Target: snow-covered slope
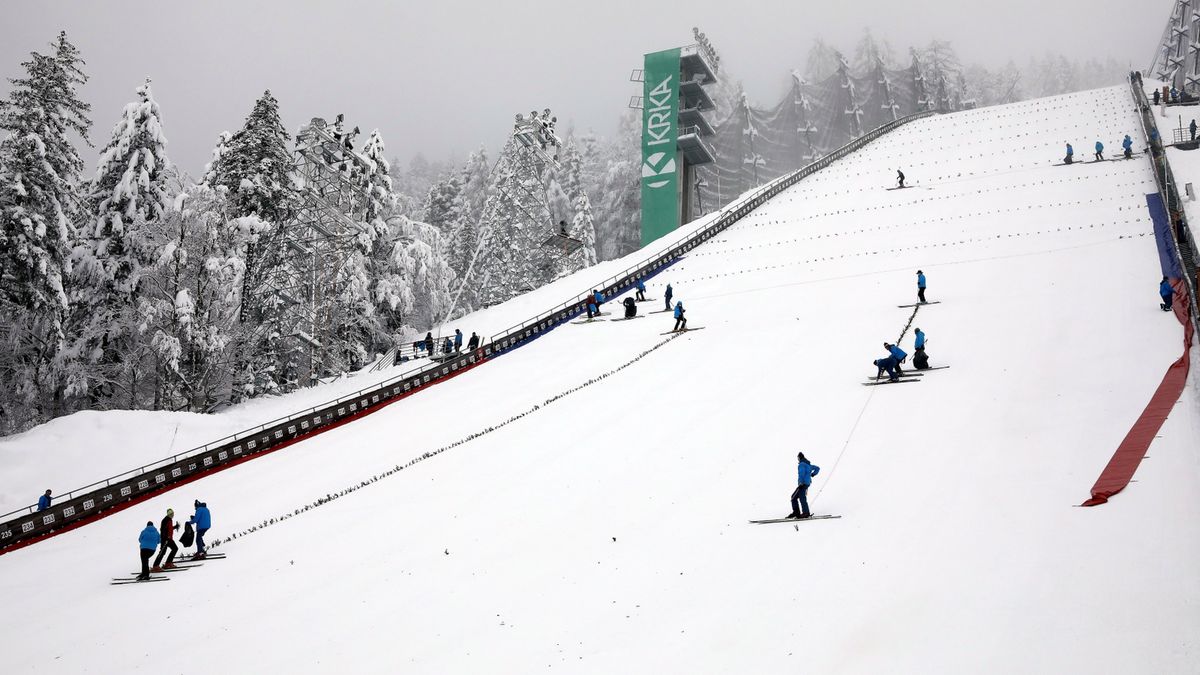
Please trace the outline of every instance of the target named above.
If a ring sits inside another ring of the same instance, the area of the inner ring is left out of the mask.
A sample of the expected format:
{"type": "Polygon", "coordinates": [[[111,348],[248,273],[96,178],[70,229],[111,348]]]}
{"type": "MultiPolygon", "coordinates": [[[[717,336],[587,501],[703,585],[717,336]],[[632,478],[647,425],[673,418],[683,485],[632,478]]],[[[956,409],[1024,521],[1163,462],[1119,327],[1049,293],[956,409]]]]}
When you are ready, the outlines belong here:
{"type": "Polygon", "coordinates": [[[1191,672],[1200,657],[1200,536],[1200,422],[1194,388],[1187,390],[1130,487],[1102,508],[1075,508],[1180,351],[1182,330],[1157,304],[1158,263],[1143,195],[1154,186],[1145,160],[1053,167],[1065,139],[1084,149],[1099,137],[1111,148],[1137,124],[1123,86],[916,121],[792,188],[656,279],[651,297],[670,281],[697,331],[669,340],[666,313],[628,322],[565,326],[510,355],[345,427],[164,495],[79,530],[0,557],[4,664],[15,672],[261,672],[1191,672]],[[109,587],[107,578],[135,570],[137,531],[171,505],[182,514],[195,496],[209,502],[217,538],[247,530],[443,447],[447,450],[327,503],[222,544],[229,557],[148,586],[109,587]],[[933,363],[953,365],[914,384],[862,387],[883,342],[897,337],[911,316],[918,267],[929,276],[929,300],[913,322],[927,333],[933,363]],[[822,468],[810,496],[815,510],[843,519],[754,527],[745,520],[786,514],[799,449],[822,468]],[[886,192],[898,166],[916,188],[886,192]]]}

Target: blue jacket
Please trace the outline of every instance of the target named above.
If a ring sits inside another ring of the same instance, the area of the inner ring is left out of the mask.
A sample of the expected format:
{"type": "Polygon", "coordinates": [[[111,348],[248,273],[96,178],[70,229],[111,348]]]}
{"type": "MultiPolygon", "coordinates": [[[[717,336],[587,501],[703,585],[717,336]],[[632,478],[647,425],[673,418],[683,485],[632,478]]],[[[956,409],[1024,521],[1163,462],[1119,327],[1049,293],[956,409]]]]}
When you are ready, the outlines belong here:
{"type": "Polygon", "coordinates": [[[895,358],[896,357],[889,356],[889,357],[874,360],[873,364],[881,371],[895,368],[899,364],[895,358]]]}
{"type": "Polygon", "coordinates": [[[926,288],[926,278],[923,273],[918,275],[917,280],[918,288],[926,288]]]}
{"type": "Polygon", "coordinates": [[[895,358],[897,362],[903,361],[907,357],[907,353],[905,352],[896,345],[892,345],[889,350],[893,358],[895,358]]]}
{"type": "Polygon", "coordinates": [[[39,497],[37,505],[37,511],[43,511],[49,508],[51,504],[51,498],[44,494],[39,497]]]}
{"type": "Polygon", "coordinates": [[[644,283],[640,278],[635,281],[635,288],[643,292],[647,289],[644,283]]]}
{"type": "Polygon", "coordinates": [[[160,536],[157,528],[152,525],[147,525],[141,532],[139,536],[139,544],[141,549],[155,549],[159,546],[160,540],[160,536]]]}
{"type": "Polygon", "coordinates": [[[456,330],[454,338],[454,344],[457,348],[462,346],[463,337],[460,330],[456,330]]]}
{"type": "Polygon", "coordinates": [[[1102,153],[1104,149],[1104,145],[1099,141],[1097,141],[1095,145],[1095,151],[1098,153],[1102,153]]]}
{"type": "Polygon", "coordinates": [[[925,334],[918,328],[915,333],[915,348],[920,349],[924,347],[925,341],[925,334]]]}
{"type": "Polygon", "coordinates": [[[817,466],[807,462],[800,462],[798,465],[798,485],[802,485],[807,486],[812,484],[812,478],[816,476],[819,472],[820,468],[817,466]]]}
{"type": "Polygon", "coordinates": [[[1068,157],[1073,156],[1073,148],[1072,146],[1069,142],[1066,146],[1066,154],[1068,157]]]}
{"type": "Polygon", "coordinates": [[[207,529],[211,527],[211,518],[209,510],[205,504],[196,508],[194,516],[187,522],[195,524],[197,529],[207,529]]]}
{"type": "Polygon", "coordinates": [[[593,296],[597,306],[603,302],[603,296],[598,290],[593,296]]]}
{"type": "Polygon", "coordinates": [[[1165,280],[1160,283],[1160,295],[1165,298],[1168,297],[1173,296],[1173,289],[1169,282],[1170,281],[1165,280]]]}
{"type": "Polygon", "coordinates": [[[678,319],[682,318],[684,313],[684,309],[681,302],[676,304],[674,311],[674,318],[678,319]]]}
{"type": "Polygon", "coordinates": [[[1129,150],[1132,148],[1133,142],[1130,136],[1126,135],[1122,143],[1122,147],[1127,150],[1129,150]]]}
{"type": "Polygon", "coordinates": [[[668,284],[665,291],[665,297],[669,299],[673,294],[672,285],[668,284]]]}

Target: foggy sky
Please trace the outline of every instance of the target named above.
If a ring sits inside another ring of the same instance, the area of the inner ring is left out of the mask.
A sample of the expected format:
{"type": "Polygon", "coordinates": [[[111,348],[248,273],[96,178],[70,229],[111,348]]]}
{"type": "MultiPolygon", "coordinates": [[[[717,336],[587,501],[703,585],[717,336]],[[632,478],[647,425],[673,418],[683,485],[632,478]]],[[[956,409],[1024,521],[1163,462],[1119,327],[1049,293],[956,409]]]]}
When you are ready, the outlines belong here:
{"type": "MultiPolygon", "coordinates": [[[[182,169],[199,176],[220,131],[238,129],[258,96],[269,88],[279,101],[285,127],[293,134],[312,117],[331,119],[340,111],[365,134],[379,127],[392,156],[406,162],[419,151],[429,158],[462,157],[482,144],[493,152],[503,141],[515,113],[551,106],[561,125],[611,135],[631,95],[640,94],[640,85],[629,81],[630,70],[640,67],[643,53],[691,43],[691,26],[704,30],[722,56],[722,69],[740,78],[752,100],[774,105],[782,94],[791,68],[800,67],[815,36],[850,55],[865,26],[889,42],[899,55],[934,38],[951,40],[963,61],[997,68],[1012,58],[1023,68],[1029,56],[1052,50],[1075,60],[1112,57],[1132,68],[1147,68],[1173,3],[1169,0],[954,0],[829,2],[824,0],[696,0],[690,1],[454,0],[210,0],[187,2],[5,0],[0,6],[0,95],[8,95],[7,78],[19,76],[30,51],[49,52],[48,43],[63,29],[82,52],[91,80],[81,93],[93,105],[91,141],[102,146],[137,86],[149,76],[161,109],[170,158],[182,169]]],[[[91,171],[99,151],[80,149],[91,171]]]]}

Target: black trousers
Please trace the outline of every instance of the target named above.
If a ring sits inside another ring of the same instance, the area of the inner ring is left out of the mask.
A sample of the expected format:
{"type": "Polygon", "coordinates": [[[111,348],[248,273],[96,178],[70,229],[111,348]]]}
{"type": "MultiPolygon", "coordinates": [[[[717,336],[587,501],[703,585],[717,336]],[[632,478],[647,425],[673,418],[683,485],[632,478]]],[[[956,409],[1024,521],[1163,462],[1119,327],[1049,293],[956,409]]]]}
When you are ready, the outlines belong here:
{"type": "Polygon", "coordinates": [[[925,295],[925,287],[918,287],[918,297],[920,302],[926,302],[925,295]]]}
{"type": "Polygon", "coordinates": [[[170,549],[170,553],[166,560],[167,564],[172,564],[178,550],[178,547],[174,541],[170,539],[167,539],[162,542],[157,556],[154,562],[154,567],[159,567],[162,562],[164,554],[170,549]]]}
{"type": "Polygon", "coordinates": [[[793,513],[801,512],[804,515],[810,515],[810,511],[807,498],[808,485],[799,485],[793,493],[791,497],[791,502],[793,513]]]}
{"type": "Polygon", "coordinates": [[[154,555],[155,549],[140,549],[141,565],[141,573],[139,578],[148,578],[150,574],[149,569],[149,559],[154,555]]]}
{"type": "Polygon", "coordinates": [[[676,331],[680,330],[681,328],[686,329],[686,324],[687,320],[683,317],[679,317],[681,318],[676,319],[676,323],[673,330],[676,331]]]}
{"type": "Polygon", "coordinates": [[[639,301],[645,301],[645,297],[644,292],[643,290],[638,290],[636,293],[636,299],[639,301]]]}

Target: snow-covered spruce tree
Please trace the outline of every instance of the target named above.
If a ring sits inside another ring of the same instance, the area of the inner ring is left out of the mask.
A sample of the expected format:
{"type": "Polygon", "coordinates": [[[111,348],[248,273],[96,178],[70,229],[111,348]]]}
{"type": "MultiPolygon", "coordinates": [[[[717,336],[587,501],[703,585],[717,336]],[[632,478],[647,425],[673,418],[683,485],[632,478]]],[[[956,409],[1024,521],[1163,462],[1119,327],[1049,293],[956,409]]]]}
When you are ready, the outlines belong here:
{"type": "MultiPolygon", "coordinates": [[[[480,224],[484,206],[489,196],[489,177],[491,169],[485,149],[481,148],[469,156],[460,174],[460,197],[457,207],[459,220],[456,231],[446,242],[450,266],[456,276],[452,288],[457,297],[455,314],[465,314],[479,307],[477,288],[468,278],[468,271],[480,245],[480,224]]],[[[477,269],[470,272],[472,277],[477,269]]]]}
{"type": "Polygon", "coordinates": [[[231,132],[224,131],[219,134],[217,144],[211,154],[211,159],[205,166],[205,171],[200,182],[211,187],[216,186],[217,175],[216,170],[222,159],[229,151],[229,143],[232,137],[231,132]]]}
{"type": "Polygon", "coordinates": [[[7,99],[0,102],[0,127],[9,133],[0,144],[0,319],[8,340],[0,354],[0,379],[6,383],[0,398],[0,430],[7,432],[22,429],[68,411],[69,398],[84,389],[80,372],[68,353],[65,332],[69,307],[67,283],[71,268],[69,253],[78,203],[77,184],[82,165],[70,135],[77,134],[87,141],[89,106],[78,98],[77,88],[86,82],[79,53],[61,32],[50,55],[35,53],[22,65],[26,76],[10,80],[12,88],[7,99]]]}
{"type": "Polygon", "coordinates": [[[144,324],[137,311],[143,274],[154,265],[162,233],[159,224],[172,202],[167,180],[171,173],[158,107],[148,81],[136,90],[140,99],[127,105],[100,157],[96,176],[90,186],[91,218],[82,229],[74,253],[76,282],[71,293],[83,352],[94,366],[89,369],[89,384],[94,406],[114,406],[135,409],[143,406],[142,393],[154,395],[149,344],[141,338],[144,324]]]}
{"type": "Polygon", "coordinates": [[[561,218],[568,221],[568,231],[570,236],[583,242],[581,248],[570,255],[561,257],[557,260],[556,278],[564,276],[593,265],[597,262],[595,229],[590,200],[584,186],[584,168],[582,155],[571,139],[563,150],[561,164],[561,185],[569,201],[568,208],[569,218],[561,218]]]}
{"type": "Polygon", "coordinates": [[[156,365],[155,408],[204,411],[229,397],[228,361],[239,325],[238,318],[243,259],[228,254],[234,248],[227,240],[230,229],[225,223],[224,195],[202,184],[186,186],[177,184],[171,190],[180,194],[159,224],[161,245],[156,249],[157,263],[147,275],[139,305],[139,311],[156,365]]]}
{"type": "Polygon", "coordinates": [[[607,260],[623,256],[640,247],[640,146],[641,120],[636,114],[626,113],[622,118],[615,140],[602,146],[600,170],[596,178],[597,186],[588,190],[599,196],[592,203],[594,211],[593,219],[597,241],[597,259],[607,260]]]}
{"type": "Polygon", "coordinates": [[[229,221],[234,251],[244,262],[240,317],[244,338],[234,363],[235,378],[233,397],[235,401],[296,386],[292,365],[294,355],[281,328],[281,307],[277,296],[269,291],[272,275],[282,271],[282,231],[297,209],[297,197],[292,173],[293,162],[288,149],[290,139],[281,122],[276,99],[267,91],[258,100],[242,128],[230,137],[225,151],[210,169],[210,184],[227,192],[233,217],[229,221]]]}

